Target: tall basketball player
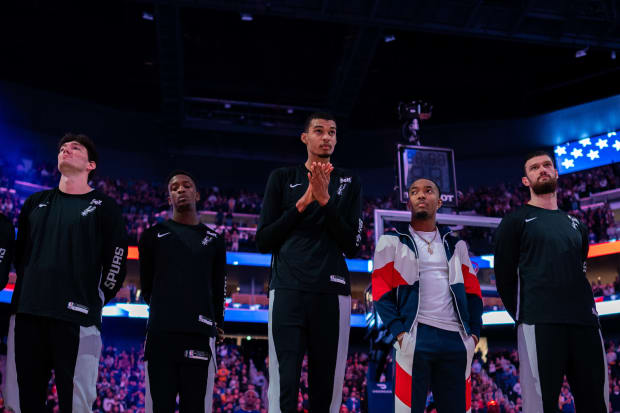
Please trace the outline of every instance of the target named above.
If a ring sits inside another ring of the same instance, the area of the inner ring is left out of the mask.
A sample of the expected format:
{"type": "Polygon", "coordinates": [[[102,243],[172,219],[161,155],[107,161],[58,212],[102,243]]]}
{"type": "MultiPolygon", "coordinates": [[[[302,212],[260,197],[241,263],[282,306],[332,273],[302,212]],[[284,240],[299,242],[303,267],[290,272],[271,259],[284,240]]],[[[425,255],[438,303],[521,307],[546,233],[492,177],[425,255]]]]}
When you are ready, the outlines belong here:
{"type": "Polygon", "coordinates": [[[333,167],[330,161],[337,141],[335,120],[329,113],[315,113],[307,119],[301,138],[306,147],[308,158],[304,164],[277,169],[269,176],[256,237],[259,251],[273,253],[270,286],[269,329],[269,413],[291,413],[296,411],[303,354],[308,351],[310,411],[317,413],[337,413],[341,404],[349,338],[351,303],[349,273],[344,256],[354,257],[361,241],[361,185],[359,179],[349,171],[333,167]]]}

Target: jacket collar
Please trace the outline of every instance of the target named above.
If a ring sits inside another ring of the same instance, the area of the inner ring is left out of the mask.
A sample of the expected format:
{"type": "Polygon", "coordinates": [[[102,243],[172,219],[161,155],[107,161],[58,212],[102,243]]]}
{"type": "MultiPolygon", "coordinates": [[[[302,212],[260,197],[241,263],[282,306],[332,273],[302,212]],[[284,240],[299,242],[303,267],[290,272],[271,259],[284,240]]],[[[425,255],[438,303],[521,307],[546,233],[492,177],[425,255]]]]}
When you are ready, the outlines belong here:
{"type": "MultiPolygon", "coordinates": [[[[395,231],[409,248],[413,250],[417,258],[419,256],[415,242],[414,242],[409,230],[410,224],[409,222],[398,222],[393,225],[395,231]]],[[[453,253],[453,247],[452,243],[448,241],[448,235],[452,233],[449,227],[444,225],[438,225],[437,227],[449,262],[451,258],[453,253]]]]}
{"type": "MultiPolygon", "coordinates": [[[[396,232],[402,235],[408,235],[409,233],[409,229],[410,223],[408,222],[399,222],[395,224],[394,223],[394,227],[396,231],[396,232]]],[[[437,225],[441,239],[444,240],[447,235],[451,233],[451,228],[450,230],[449,226],[443,225],[437,225]]]]}

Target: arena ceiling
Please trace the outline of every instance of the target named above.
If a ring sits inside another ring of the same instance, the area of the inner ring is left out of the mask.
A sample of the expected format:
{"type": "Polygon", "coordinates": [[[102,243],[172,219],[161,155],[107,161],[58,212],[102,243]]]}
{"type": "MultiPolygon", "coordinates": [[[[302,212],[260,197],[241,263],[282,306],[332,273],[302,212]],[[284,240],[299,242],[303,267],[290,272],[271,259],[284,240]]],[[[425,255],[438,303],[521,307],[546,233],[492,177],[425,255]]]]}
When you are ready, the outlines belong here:
{"type": "Polygon", "coordinates": [[[271,136],[297,134],[301,120],[310,111],[326,108],[336,113],[349,130],[363,131],[401,128],[396,109],[398,102],[424,98],[435,106],[427,127],[473,121],[520,118],[620,94],[620,67],[614,53],[620,52],[619,0],[321,0],[63,1],[53,2],[26,0],[0,4],[0,79],[131,111],[153,113],[166,124],[191,130],[271,136]],[[585,51],[584,57],[575,57],[579,50],[585,51]]]}

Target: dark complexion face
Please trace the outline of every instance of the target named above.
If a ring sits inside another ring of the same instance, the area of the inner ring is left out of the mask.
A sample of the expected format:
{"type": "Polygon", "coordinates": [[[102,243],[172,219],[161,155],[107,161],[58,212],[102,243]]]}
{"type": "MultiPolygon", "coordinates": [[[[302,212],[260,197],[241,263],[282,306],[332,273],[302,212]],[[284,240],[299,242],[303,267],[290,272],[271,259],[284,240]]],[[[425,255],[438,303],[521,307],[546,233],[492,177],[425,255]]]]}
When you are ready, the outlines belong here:
{"type": "Polygon", "coordinates": [[[542,155],[531,158],[525,163],[525,170],[526,176],[522,178],[522,182],[525,186],[530,187],[535,194],[540,195],[554,193],[557,188],[558,173],[550,157],[546,155],[542,155]]]}
{"type": "Polygon", "coordinates": [[[334,151],[335,146],[337,142],[336,133],[336,124],[333,120],[317,119],[313,119],[307,131],[301,134],[301,141],[306,144],[309,156],[313,155],[320,158],[330,158],[334,151]]]}
{"type": "Polygon", "coordinates": [[[409,194],[408,207],[412,212],[414,219],[421,220],[425,220],[434,217],[442,204],[438,190],[433,182],[427,179],[418,179],[412,183],[409,189],[409,194]]]}
{"type": "Polygon", "coordinates": [[[173,209],[178,212],[184,212],[194,210],[196,210],[196,204],[200,197],[193,180],[189,176],[180,174],[181,175],[175,175],[170,181],[168,185],[169,197],[169,204],[172,205],[173,209]]]}

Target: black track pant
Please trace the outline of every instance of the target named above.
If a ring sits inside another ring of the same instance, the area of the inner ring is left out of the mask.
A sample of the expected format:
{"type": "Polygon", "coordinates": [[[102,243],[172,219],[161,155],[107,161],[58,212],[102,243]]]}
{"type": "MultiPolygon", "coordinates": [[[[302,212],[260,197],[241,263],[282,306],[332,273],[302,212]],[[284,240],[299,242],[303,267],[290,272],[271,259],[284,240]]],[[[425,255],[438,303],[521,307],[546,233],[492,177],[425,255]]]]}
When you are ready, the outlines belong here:
{"type": "Polygon", "coordinates": [[[35,413],[46,412],[47,390],[52,368],[54,371],[60,411],[64,413],[79,413],[91,411],[96,397],[96,383],[102,344],[99,330],[95,326],[85,327],[70,322],[26,314],[17,314],[15,321],[15,357],[21,413],[35,413]]]}
{"type": "Polygon", "coordinates": [[[211,337],[170,334],[154,334],[149,332],[145,346],[146,394],[145,403],[146,413],[174,413],[176,409],[176,396],[179,395],[179,413],[211,413],[214,378],[216,370],[215,361],[215,338],[211,337]]]}
{"type": "Polygon", "coordinates": [[[313,293],[291,290],[278,289],[270,291],[269,320],[269,413],[289,413],[297,411],[299,385],[303,358],[307,349],[308,356],[308,378],[310,410],[314,413],[338,413],[342,400],[342,391],[346,366],[350,326],[351,298],[347,296],[313,293]]]}
{"type": "Polygon", "coordinates": [[[599,328],[574,325],[550,324],[539,324],[535,325],[519,324],[518,329],[518,345],[520,364],[520,379],[523,401],[523,412],[549,413],[558,411],[558,401],[564,375],[566,375],[575,399],[575,407],[578,412],[599,413],[608,412],[609,390],[606,358],[601,334],[599,328]]]}

